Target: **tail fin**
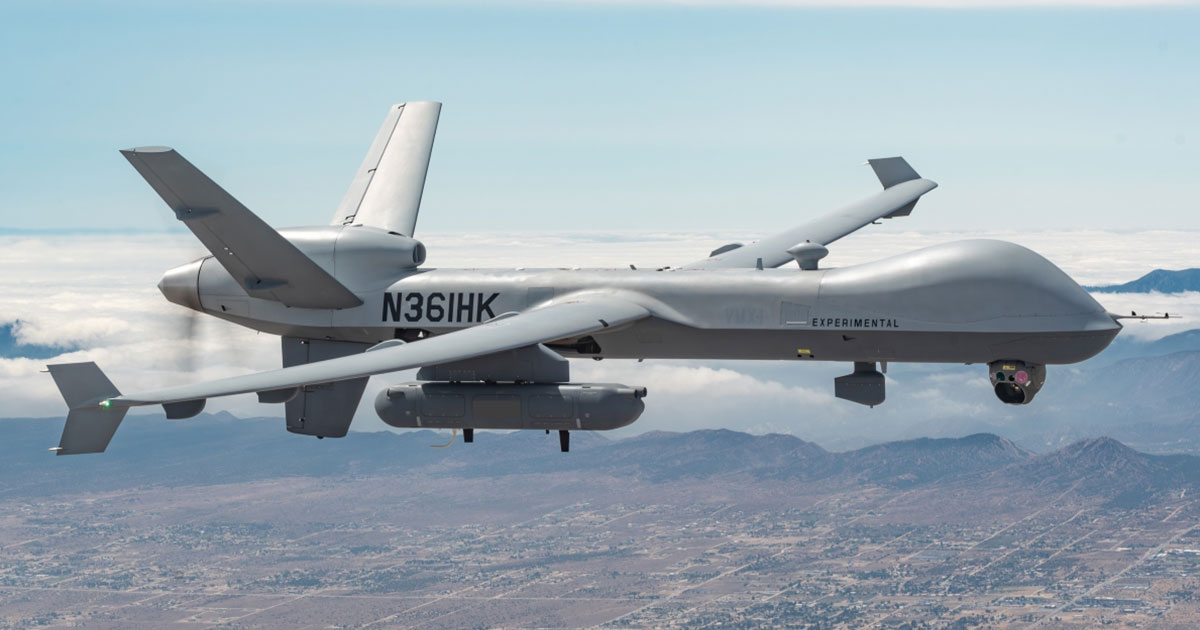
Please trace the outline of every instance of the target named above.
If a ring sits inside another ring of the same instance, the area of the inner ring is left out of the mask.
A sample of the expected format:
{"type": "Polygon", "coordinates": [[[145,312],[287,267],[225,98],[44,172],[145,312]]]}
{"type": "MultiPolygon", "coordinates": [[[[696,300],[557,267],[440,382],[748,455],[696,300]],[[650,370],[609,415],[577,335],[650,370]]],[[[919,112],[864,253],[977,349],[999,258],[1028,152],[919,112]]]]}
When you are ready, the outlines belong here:
{"type": "Polygon", "coordinates": [[[128,406],[109,407],[103,403],[108,399],[121,394],[93,361],[84,363],[60,364],[47,366],[60,392],[70,409],[59,445],[51,450],[61,455],[103,452],[126,414],[128,406]]]}
{"type": "Polygon", "coordinates": [[[413,237],[441,108],[439,102],[410,102],[392,106],[332,221],[333,225],[367,225],[413,237]]]}

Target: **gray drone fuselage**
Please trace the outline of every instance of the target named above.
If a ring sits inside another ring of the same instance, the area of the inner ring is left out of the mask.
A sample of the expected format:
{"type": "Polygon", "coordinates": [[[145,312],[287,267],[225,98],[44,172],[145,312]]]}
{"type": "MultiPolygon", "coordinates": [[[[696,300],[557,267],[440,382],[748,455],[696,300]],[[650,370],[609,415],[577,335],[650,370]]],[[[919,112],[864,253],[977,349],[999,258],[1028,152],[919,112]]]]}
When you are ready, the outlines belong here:
{"type": "MultiPolygon", "coordinates": [[[[295,309],[275,301],[251,297],[211,256],[168,273],[173,291],[163,291],[177,303],[260,331],[282,336],[368,343],[446,334],[508,313],[517,313],[592,292],[617,293],[650,309],[652,317],[587,335],[588,343],[574,337],[545,344],[565,357],[640,359],[725,359],[983,363],[1014,357],[1038,364],[1066,364],[1085,360],[1104,349],[1121,328],[1098,302],[1056,266],[1027,248],[996,240],[963,240],[846,268],[802,270],[796,268],[691,270],[581,269],[410,269],[374,279],[374,287],[350,287],[364,304],[341,310],[295,309]]],[[[280,230],[304,252],[320,262],[321,242],[311,230],[280,230]]],[[[367,274],[353,268],[344,275],[362,282],[367,274]]]]}
{"type": "Polygon", "coordinates": [[[284,404],[287,430],[320,438],[345,436],[371,376],[418,368],[417,381],[393,385],[378,393],[374,406],[382,421],[396,427],[558,430],[565,451],[570,430],[607,430],[630,424],[642,413],[645,386],[571,382],[566,358],[623,359],[733,359],[850,362],[854,372],[834,379],[834,396],[872,407],[885,401],[885,378],[876,365],[892,362],[985,363],[997,397],[1006,404],[1028,404],[1044,385],[1047,365],[1080,362],[1102,351],[1122,328],[1118,321],[1060,269],[1025,247],[994,240],[962,240],[844,268],[820,268],[830,244],[868,225],[911,214],[920,197],[938,187],[899,156],[867,160],[883,190],[749,244],[731,243],[684,267],[656,269],[440,269],[423,267],[427,250],[414,234],[441,105],[433,101],[392,105],[329,226],[275,230],[175,151],[163,146],[124,150],[122,154],[212,255],[167,271],[158,287],[175,304],[281,337],[282,368],[123,395],[93,362],[47,366],[70,409],[57,454],[103,452],[130,406],[162,405],[168,419],[196,416],[209,398],[254,393],[262,403],[284,404]]]}

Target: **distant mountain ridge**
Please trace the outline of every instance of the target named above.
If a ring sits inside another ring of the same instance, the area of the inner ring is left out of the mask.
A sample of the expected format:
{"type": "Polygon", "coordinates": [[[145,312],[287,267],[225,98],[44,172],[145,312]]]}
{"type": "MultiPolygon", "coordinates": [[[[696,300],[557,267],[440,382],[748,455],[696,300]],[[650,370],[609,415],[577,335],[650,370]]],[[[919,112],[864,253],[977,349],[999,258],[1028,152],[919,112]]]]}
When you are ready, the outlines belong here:
{"type": "Polygon", "coordinates": [[[1135,280],[1119,285],[1090,286],[1084,287],[1087,291],[1118,293],[1145,293],[1149,292],[1176,293],[1190,291],[1200,291],[1200,268],[1190,268],[1181,270],[1169,270],[1157,269],[1135,280]]]}
{"type": "Polygon", "coordinates": [[[444,435],[425,430],[405,433],[352,433],[345,439],[319,441],[288,434],[279,419],[241,420],[227,414],[206,414],[186,423],[145,416],[130,417],[107,454],[54,458],[44,449],[55,443],[63,422],[55,419],[0,420],[6,438],[0,445],[8,474],[0,479],[0,496],[48,495],[144,486],[202,485],[292,477],[403,476],[413,479],[432,476],[470,480],[512,475],[550,476],[560,478],[583,475],[679,484],[715,478],[740,479],[750,489],[762,481],[877,486],[900,489],[946,485],[1025,488],[1040,485],[1071,487],[1082,493],[1137,503],[1160,492],[1200,486],[1200,457],[1145,455],[1109,438],[1086,439],[1049,453],[1035,454],[993,434],[889,442],[838,454],[789,435],[751,435],[723,429],[680,433],[652,432],[620,440],[583,432],[575,433],[571,454],[558,453],[556,438],[533,432],[476,434],[475,445],[459,443],[444,451],[428,447],[444,442],[444,435]]]}
{"type": "MultiPolygon", "coordinates": [[[[1183,351],[1200,351],[1200,329],[1193,329],[1171,334],[1156,340],[1146,341],[1124,334],[1118,336],[1109,347],[1094,360],[1105,362],[1138,357],[1149,357],[1165,355],[1183,351]]],[[[1132,325],[1141,325],[1136,322],[1132,325]]]]}
{"type": "Polygon", "coordinates": [[[841,472],[857,475],[863,481],[897,487],[917,486],[950,476],[989,471],[1034,457],[1034,453],[1020,447],[1008,440],[990,433],[979,433],[960,438],[925,438],[883,443],[840,454],[841,472]]]}

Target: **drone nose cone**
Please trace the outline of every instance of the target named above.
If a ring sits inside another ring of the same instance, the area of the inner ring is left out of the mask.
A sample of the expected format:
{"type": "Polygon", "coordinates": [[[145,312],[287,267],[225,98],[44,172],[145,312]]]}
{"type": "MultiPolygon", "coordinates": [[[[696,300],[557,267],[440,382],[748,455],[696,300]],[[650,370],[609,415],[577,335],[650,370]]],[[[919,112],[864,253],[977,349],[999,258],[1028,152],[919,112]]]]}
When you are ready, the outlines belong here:
{"type": "Polygon", "coordinates": [[[167,300],[173,303],[198,311],[202,310],[199,295],[198,286],[199,274],[203,258],[168,270],[162,277],[157,286],[167,300]]]}

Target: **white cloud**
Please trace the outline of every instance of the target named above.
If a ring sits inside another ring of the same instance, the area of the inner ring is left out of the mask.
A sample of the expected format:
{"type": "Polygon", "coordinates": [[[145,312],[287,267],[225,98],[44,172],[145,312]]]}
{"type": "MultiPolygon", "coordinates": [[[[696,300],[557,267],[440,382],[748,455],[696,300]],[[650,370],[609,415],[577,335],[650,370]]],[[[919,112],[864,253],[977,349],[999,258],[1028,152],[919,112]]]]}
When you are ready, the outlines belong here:
{"type": "Polygon", "coordinates": [[[810,433],[814,430],[825,432],[845,419],[846,411],[832,394],[832,387],[823,382],[813,382],[797,379],[801,384],[785,384],[782,380],[751,375],[724,365],[714,367],[693,361],[658,361],[643,363],[604,361],[600,362],[579,362],[573,365],[572,378],[592,382],[615,382],[648,387],[647,412],[628,432],[652,430],[684,430],[704,428],[728,428],[753,432],[810,433]]]}
{"type": "MultiPolygon", "coordinates": [[[[186,310],[166,302],[154,287],[163,271],[204,253],[189,234],[0,236],[0,324],[19,321],[15,334],[21,342],[79,349],[52,360],[0,359],[0,394],[6,402],[4,416],[56,416],[65,410],[49,376],[40,372],[48,362],[96,360],[120,388],[132,391],[278,367],[279,340],[208,317],[198,318],[197,339],[190,345],[183,336],[186,310]],[[189,373],[189,353],[194,354],[198,372],[189,373]]],[[[960,427],[964,421],[1001,424],[1014,415],[994,402],[981,369],[894,364],[889,375],[889,402],[870,410],[832,397],[832,377],[847,371],[848,365],[756,362],[620,361],[572,362],[576,379],[621,382],[649,387],[647,414],[628,431],[724,427],[757,432],[790,432],[831,446],[908,435],[920,421],[928,427],[960,427]]],[[[896,221],[836,243],[828,266],[855,264],[954,239],[986,236],[1014,241],[1036,249],[1084,284],[1125,282],[1156,268],[1185,268],[1200,262],[1200,240],[1195,232],[1065,232],[921,233],[904,231],[896,221]]],[[[755,234],[706,232],[648,233],[597,232],[593,233],[422,233],[431,266],[530,267],[575,266],[625,267],[632,262],[642,268],[689,263],[728,241],[754,241],[755,234]]],[[[1178,294],[1103,294],[1097,296],[1110,310],[1167,311],[1183,314],[1187,319],[1128,325],[1129,335],[1149,339],[1200,325],[1200,293],[1178,294]]],[[[372,378],[355,428],[382,428],[370,407],[375,393],[386,384],[413,378],[411,372],[372,378]]],[[[258,405],[250,395],[211,400],[209,410],[227,409],[244,416],[280,414],[278,407],[258,405]]]]}
{"type": "MultiPolygon", "coordinates": [[[[155,286],[164,270],[198,257],[204,250],[188,235],[146,235],[4,236],[0,238],[0,287],[5,297],[0,304],[0,323],[19,322],[13,333],[20,343],[79,349],[50,360],[0,359],[0,392],[6,402],[4,416],[51,416],[65,411],[49,376],[40,372],[48,362],[97,361],[119,388],[140,389],[278,367],[278,339],[206,317],[198,318],[197,339],[190,345],[182,333],[187,310],[165,301],[155,286]],[[187,373],[188,353],[194,350],[200,373],[187,373]]],[[[230,398],[230,402],[215,403],[213,408],[232,408],[242,412],[254,410],[250,405],[230,398]]]]}
{"type": "Polygon", "coordinates": [[[1094,297],[1111,312],[1125,314],[1135,311],[1140,314],[1166,313],[1171,315],[1172,319],[1143,321],[1133,320],[1123,320],[1125,328],[1122,335],[1145,341],[1155,340],[1173,334],[1182,332],[1200,327],[1200,292],[1187,292],[1175,294],[1152,293],[1095,293],[1094,297]]]}

